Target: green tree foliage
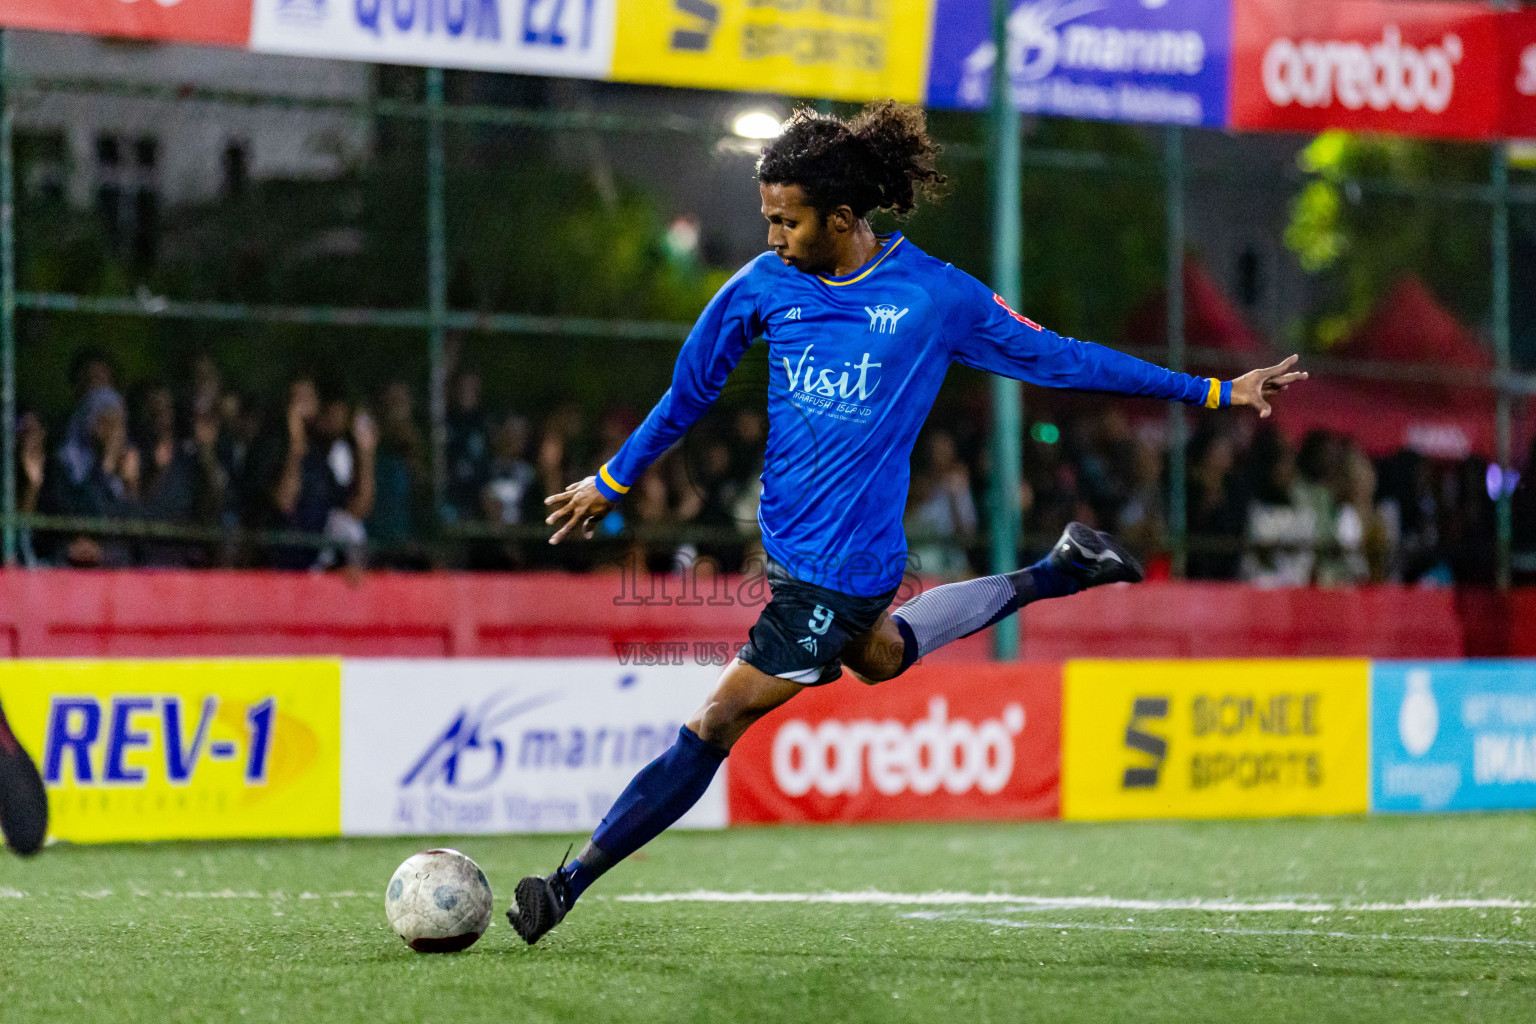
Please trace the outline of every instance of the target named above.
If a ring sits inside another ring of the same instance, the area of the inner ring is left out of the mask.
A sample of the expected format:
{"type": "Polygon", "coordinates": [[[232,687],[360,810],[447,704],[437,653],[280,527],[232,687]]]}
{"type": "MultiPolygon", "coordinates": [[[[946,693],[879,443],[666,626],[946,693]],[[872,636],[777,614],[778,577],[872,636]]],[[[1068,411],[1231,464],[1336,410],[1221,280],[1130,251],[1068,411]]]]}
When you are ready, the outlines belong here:
{"type": "Polygon", "coordinates": [[[1293,200],[1284,240],[1305,271],[1322,282],[1322,305],[1294,325],[1299,340],[1324,350],[1348,337],[1396,282],[1409,273],[1422,277],[1432,290],[1468,323],[1482,322],[1486,316],[1490,273],[1489,214],[1485,207],[1466,198],[1431,194],[1436,186],[1457,182],[1472,184],[1486,181],[1488,155],[1483,147],[1435,144],[1408,139],[1329,132],[1317,137],[1297,158],[1305,178],[1293,200]]]}

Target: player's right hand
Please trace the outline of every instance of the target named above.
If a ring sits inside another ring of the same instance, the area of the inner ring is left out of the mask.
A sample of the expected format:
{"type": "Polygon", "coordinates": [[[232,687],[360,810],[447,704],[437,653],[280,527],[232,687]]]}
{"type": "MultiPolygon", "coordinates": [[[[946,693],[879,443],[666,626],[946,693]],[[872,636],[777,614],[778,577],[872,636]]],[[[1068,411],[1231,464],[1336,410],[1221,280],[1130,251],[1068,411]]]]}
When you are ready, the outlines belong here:
{"type": "Polygon", "coordinates": [[[616,505],[598,490],[595,476],[590,476],[580,481],[572,484],[563,491],[545,498],[546,507],[553,506],[553,511],[546,517],[546,524],[560,526],[549,540],[549,544],[557,544],[574,528],[579,524],[584,538],[590,539],[594,536],[596,524],[616,505]]]}

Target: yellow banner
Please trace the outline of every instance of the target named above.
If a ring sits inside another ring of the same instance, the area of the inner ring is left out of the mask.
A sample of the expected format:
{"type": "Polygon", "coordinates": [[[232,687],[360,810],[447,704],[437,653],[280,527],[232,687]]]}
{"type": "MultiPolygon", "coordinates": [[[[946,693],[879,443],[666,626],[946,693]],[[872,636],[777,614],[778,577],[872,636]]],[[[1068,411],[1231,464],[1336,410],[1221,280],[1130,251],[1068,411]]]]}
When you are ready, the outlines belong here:
{"type": "Polygon", "coordinates": [[[1365,813],[1368,800],[1369,664],[1366,660],[1069,662],[1064,670],[1062,816],[1070,819],[1203,818],[1365,813]]]}
{"type": "Polygon", "coordinates": [[[132,840],[318,836],[340,834],[340,661],[299,661],[27,661],[0,663],[0,700],[16,733],[37,760],[50,793],[51,835],[81,843],[132,840]]]}
{"type": "Polygon", "coordinates": [[[886,98],[920,102],[925,88],[931,20],[931,0],[623,0],[619,6],[612,74],[613,80],[854,100],[886,98]]]}

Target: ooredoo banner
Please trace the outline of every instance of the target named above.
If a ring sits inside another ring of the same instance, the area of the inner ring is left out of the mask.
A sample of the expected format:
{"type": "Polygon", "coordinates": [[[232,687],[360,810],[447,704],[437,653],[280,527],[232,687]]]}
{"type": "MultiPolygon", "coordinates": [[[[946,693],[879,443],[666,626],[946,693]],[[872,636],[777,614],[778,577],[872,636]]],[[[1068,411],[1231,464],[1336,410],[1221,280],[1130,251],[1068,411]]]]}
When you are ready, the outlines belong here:
{"type": "MultiPolygon", "coordinates": [[[[344,662],[341,822],[345,834],[406,834],[589,831],[595,827],[634,774],[673,743],[683,722],[709,692],[720,670],[712,665],[622,666],[611,659],[443,660],[363,660],[344,662]]],[[[725,778],[730,763],[678,827],[719,828],[726,824],[725,778]]]]}
{"type": "Polygon", "coordinates": [[[251,24],[251,0],[0,0],[0,25],[39,30],[198,43],[246,46],[251,24]]]}
{"type": "MultiPolygon", "coordinates": [[[[1009,48],[1007,63],[1014,104],[1021,110],[1061,116],[1105,120],[1216,126],[1225,125],[1229,76],[1231,0],[1026,0],[1015,4],[1008,20],[1009,48]]],[[[937,0],[927,102],[938,107],[978,108],[987,106],[995,58],[989,4],[975,0],[937,0]]]]}
{"type": "Polygon", "coordinates": [[[594,78],[607,78],[613,54],[616,0],[305,0],[254,0],[250,46],[257,51],[397,63],[594,78]]]}
{"type": "Polygon", "coordinates": [[[1500,27],[1505,45],[1505,60],[1502,67],[1504,107],[1504,135],[1513,138],[1536,138],[1536,8],[1506,15],[1500,27]]]}
{"type": "Polygon", "coordinates": [[[1062,817],[1083,820],[1143,818],[1208,818],[1363,813],[1367,808],[1368,662],[1363,660],[1069,662],[1065,670],[1063,722],[1062,817]]]}
{"type": "Polygon", "coordinates": [[[1058,807],[1059,737],[1061,674],[1059,665],[1016,665],[918,666],[896,681],[868,688],[847,677],[831,685],[807,690],[749,730],[730,755],[730,818],[733,823],[899,821],[985,819],[1009,820],[1055,816],[1058,807]]]}
{"type": "Polygon", "coordinates": [[[1372,671],[1372,809],[1384,812],[1527,808],[1536,807],[1536,662],[1481,661],[1477,662],[1374,663],[1372,671]]]}
{"type": "Polygon", "coordinates": [[[1501,101],[1507,90],[1501,72],[1505,59],[1500,37],[1502,15],[1487,5],[1413,0],[1234,0],[1232,128],[1312,132],[1335,128],[1434,137],[1482,139],[1498,133],[1501,101]]]}
{"type": "Polygon", "coordinates": [[[625,0],[620,6],[613,66],[614,80],[855,100],[887,97],[908,102],[922,100],[932,10],[931,0],[674,0],[625,0]]]}
{"type": "Polygon", "coordinates": [[[0,665],[0,699],[19,738],[35,756],[49,792],[52,836],[78,842],[336,835],[339,831],[340,661],[11,661],[0,665]]]}

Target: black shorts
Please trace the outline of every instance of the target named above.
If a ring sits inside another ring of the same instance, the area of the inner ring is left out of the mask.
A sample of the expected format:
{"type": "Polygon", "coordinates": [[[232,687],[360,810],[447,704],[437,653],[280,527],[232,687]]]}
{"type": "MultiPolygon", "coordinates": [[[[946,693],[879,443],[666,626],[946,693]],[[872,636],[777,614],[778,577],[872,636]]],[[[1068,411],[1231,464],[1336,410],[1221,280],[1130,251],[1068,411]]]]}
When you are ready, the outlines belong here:
{"type": "Polygon", "coordinates": [[[749,640],[738,653],[739,659],[769,675],[808,685],[819,685],[833,681],[841,675],[840,655],[850,640],[868,632],[891,603],[899,588],[871,597],[850,595],[795,579],[780,564],[770,559],[765,570],[772,597],[748,635],[749,640]]]}

